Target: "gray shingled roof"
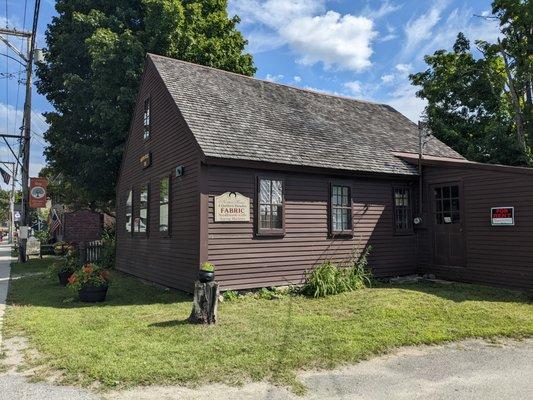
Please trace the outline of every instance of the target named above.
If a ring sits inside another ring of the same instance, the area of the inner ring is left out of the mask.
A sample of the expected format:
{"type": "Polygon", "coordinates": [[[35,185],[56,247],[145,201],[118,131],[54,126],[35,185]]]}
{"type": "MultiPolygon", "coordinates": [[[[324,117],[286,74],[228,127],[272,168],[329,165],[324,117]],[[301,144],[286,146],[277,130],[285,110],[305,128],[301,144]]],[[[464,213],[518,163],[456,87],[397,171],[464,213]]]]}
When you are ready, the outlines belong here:
{"type": "MultiPolygon", "coordinates": [[[[418,152],[418,131],[417,126],[390,106],[317,93],[273,83],[155,55],[149,55],[204,153],[207,157],[248,160],[358,171],[416,175],[416,168],[392,154],[392,152],[418,152]]],[[[462,158],[460,155],[436,139],[432,139],[425,149],[425,153],[443,157],[462,158]]]]}

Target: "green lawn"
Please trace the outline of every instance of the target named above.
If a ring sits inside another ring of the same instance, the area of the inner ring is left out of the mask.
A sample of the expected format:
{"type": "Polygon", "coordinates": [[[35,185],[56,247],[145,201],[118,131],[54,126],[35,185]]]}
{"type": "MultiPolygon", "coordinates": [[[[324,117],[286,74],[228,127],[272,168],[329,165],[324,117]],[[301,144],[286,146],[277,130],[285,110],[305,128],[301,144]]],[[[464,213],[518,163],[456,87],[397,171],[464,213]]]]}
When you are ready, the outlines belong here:
{"type": "Polygon", "coordinates": [[[11,268],[11,276],[19,276],[46,273],[50,263],[54,260],[58,258],[54,256],[45,255],[42,259],[36,258],[33,255],[28,262],[24,263],[17,262],[13,262],[11,268]]]}
{"type": "Polygon", "coordinates": [[[321,299],[310,299],[298,296],[286,296],[278,300],[242,299],[221,303],[219,311],[220,322],[215,326],[191,326],[185,322],[191,308],[191,297],[145,284],[115,271],[106,304],[88,305],[75,301],[71,292],[43,276],[28,276],[12,282],[5,327],[7,337],[23,333],[44,356],[40,363],[65,371],[68,381],[86,384],[98,380],[108,387],[141,384],[198,383],[216,381],[238,384],[248,379],[256,380],[267,379],[273,382],[297,386],[294,376],[297,369],[322,368],[357,361],[402,345],[433,343],[470,337],[524,337],[533,334],[533,305],[527,302],[524,294],[505,290],[458,284],[448,285],[431,284],[387,285],[321,299]]]}

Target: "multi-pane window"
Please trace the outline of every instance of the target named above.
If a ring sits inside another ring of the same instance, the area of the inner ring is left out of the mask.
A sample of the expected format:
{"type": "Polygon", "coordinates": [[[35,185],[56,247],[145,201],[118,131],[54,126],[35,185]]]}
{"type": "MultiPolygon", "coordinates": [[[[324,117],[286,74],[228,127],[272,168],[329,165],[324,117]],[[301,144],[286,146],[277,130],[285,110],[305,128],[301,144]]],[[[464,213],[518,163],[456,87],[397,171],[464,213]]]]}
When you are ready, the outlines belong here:
{"type": "Polygon", "coordinates": [[[144,102],[143,123],[143,136],[144,140],[148,140],[150,137],[151,132],[150,131],[150,98],[146,98],[144,102]]]}
{"type": "Polygon", "coordinates": [[[128,196],[126,201],[125,214],[125,228],[127,232],[132,232],[132,192],[131,189],[128,193],[128,196]]]}
{"type": "Polygon", "coordinates": [[[455,224],[461,222],[460,210],[459,189],[459,185],[448,185],[434,188],[435,208],[435,212],[436,224],[455,224]]]}
{"type": "Polygon", "coordinates": [[[258,188],[259,209],[258,228],[260,233],[267,233],[268,231],[279,232],[283,229],[283,180],[268,179],[260,178],[258,188]]]}
{"type": "Polygon", "coordinates": [[[407,187],[394,187],[393,192],[395,231],[397,233],[408,233],[412,231],[412,221],[411,194],[411,190],[407,187]]]}
{"type": "Polygon", "coordinates": [[[165,177],[160,181],[159,188],[159,232],[169,232],[169,222],[170,200],[169,194],[170,190],[170,177],[165,177]]]}
{"type": "Polygon", "coordinates": [[[147,233],[148,215],[148,185],[142,185],[139,194],[140,194],[139,209],[139,216],[136,220],[135,228],[135,232],[140,233],[147,233]]]}
{"type": "Polygon", "coordinates": [[[350,186],[338,185],[331,185],[331,229],[332,233],[349,233],[352,229],[352,206],[350,190],[350,186]]]}

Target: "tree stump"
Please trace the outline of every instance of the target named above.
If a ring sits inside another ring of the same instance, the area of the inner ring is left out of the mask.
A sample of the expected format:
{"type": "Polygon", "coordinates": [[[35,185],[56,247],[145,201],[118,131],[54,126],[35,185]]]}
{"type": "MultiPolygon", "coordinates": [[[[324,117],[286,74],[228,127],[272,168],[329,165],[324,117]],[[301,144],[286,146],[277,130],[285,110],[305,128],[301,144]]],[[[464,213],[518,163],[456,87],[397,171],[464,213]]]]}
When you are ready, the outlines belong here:
{"type": "Polygon", "coordinates": [[[194,324],[212,324],[216,323],[217,318],[218,300],[220,291],[218,283],[215,282],[203,283],[196,281],[194,287],[193,309],[189,318],[188,317],[188,322],[194,324]]]}

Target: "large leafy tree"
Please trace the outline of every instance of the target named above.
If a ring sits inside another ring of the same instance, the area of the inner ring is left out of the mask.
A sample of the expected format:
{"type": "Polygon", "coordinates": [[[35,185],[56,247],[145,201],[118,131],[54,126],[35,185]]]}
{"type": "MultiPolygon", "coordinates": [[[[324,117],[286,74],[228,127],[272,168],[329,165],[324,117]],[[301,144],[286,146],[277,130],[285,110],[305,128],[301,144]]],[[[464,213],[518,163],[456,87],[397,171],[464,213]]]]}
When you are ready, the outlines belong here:
{"type": "Polygon", "coordinates": [[[238,17],[228,18],[226,0],[58,0],[56,4],[57,15],[46,31],[47,51],[46,62],[38,66],[38,89],[53,105],[55,111],[45,114],[50,127],[45,136],[49,144],[45,152],[49,166],[47,173],[61,176],[62,184],[69,188],[70,201],[105,210],[113,208],[115,184],[126,138],[146,52],[151,52],[248,75],[256,73],[251,55],[243,53],[246,42],[236,28],[238,17]]]}
{"type": "Polygon", "coordinates": [[[410,76],[412,83],[422,88],[416,94],[428,101],[425,115],[430,128],[437,137],[468,158],[476,161],[514,165],[528,165],[531,160],[531,146],[533,142],[533,134],[527,131],[531,129],[531,51],[526,49],[531,46],[531,37],[527,35],[526,23],[519,18],[528,13],[523,2],[516,0],[507,0],[493,2],[493,18],[499,19],[503,37],[496,43],[476,42],[478,56],[474,55],[469,42],[463,34],[459,33],[452,51],[440,50],[424,58],[429,68],[425,71],[410,76]]]}

